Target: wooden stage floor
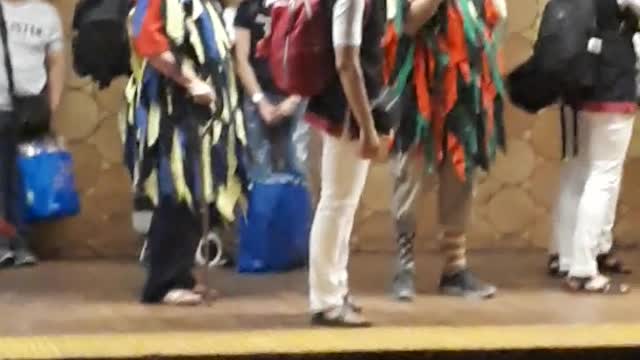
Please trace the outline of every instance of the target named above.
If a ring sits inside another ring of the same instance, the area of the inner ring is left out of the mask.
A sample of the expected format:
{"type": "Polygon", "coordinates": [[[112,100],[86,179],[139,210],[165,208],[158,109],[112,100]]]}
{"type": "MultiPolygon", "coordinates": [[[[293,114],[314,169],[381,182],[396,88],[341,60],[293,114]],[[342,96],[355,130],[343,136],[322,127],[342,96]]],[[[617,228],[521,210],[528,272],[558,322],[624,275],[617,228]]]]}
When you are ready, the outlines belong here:
{"type": "MultiPolygon", "coordinates": [[[[28,269],[0,271],[0,359],[76,359],[132,357],[155,355],[216,355],[396,351],[572,348],[640,346],[640,276],[634,275],[627,279],[638,289],[629,295],[616,297],[571,295],[562,290],[560,282],[547,278],[545,272],[546,255],[542,253],[494,252],[471,254],[472,265],[479,275],[496,283],[501,289],[495,299],[485,302],[442,297],[435,292],[440,262],[437,256],[423,254],[418,260],[420,297],[413,304],[401,304],[391,301],[388,292],[392,259],[389,254],[358,254],[353,257],[351,283],[356,297],[377,327],[365,330],[314,330],[308,326],[306,294],[306,273],[302,271],[279,275],[244,276],[225,270],[213,270],[211,279],[223,296],[209,307],[179,308],[160,306],[143,306],[137,303],[137,294],[144,275],[142,269],[135,263],[98,262],[55,262],[28,269]]],[[[623,255],[630,265],[640,264],[640,252],[629,252],[623,255]]]]}

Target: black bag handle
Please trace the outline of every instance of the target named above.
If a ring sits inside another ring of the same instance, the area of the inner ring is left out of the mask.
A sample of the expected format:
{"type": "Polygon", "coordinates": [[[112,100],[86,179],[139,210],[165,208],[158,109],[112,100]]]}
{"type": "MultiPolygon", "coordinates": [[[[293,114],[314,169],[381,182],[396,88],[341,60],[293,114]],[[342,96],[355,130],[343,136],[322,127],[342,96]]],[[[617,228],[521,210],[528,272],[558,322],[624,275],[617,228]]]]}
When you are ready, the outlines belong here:
{"type": "Polygon", "coordinates": [[[9,46],[8,37],[8,33],[6,20],[4,12],[4,7],[0,1],[0,37],[2,42],[4,57],[4,62],[7,75],[8,86],[10,94],[12,101],[16,94],[14,78],[13,69],[10,53],[9,46]]]}

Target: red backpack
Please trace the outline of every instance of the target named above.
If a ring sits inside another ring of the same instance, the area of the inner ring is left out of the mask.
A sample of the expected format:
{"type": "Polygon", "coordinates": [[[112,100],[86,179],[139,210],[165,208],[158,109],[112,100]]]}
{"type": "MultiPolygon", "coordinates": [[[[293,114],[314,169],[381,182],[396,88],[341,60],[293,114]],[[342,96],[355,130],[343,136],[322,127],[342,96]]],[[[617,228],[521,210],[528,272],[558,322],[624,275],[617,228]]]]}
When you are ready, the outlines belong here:
{"type": "Polygon", "coordinates": [[[316,96],[326,89],[335,78],[336,73],[331,38],[331,14],[325,0],[279,0],[274,3],[271,12],[271,32],[258,44],[256,56],[268,59],[269,65],[274,83],[279,89],[288,94],[295,94],[307,97],[316,96]]]}

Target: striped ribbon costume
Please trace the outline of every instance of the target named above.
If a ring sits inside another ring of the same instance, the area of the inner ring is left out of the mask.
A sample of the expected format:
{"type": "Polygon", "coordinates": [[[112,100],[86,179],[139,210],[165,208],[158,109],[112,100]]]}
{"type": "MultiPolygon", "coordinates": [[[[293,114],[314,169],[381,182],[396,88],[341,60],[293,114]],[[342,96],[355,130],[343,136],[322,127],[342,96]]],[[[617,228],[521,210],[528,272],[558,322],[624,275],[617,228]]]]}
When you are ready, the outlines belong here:
{"type": "Polygon", "coordinates": [[[398,0],[393,23],[389,24],[383,43],[385,54],[384,76],[386,83],[405,95],[407,105],[397,137],[397,149],[404,152],[419,146],[430,170],[446,161],[451,161],[459,178],[464,181],[476,167],[487,170],[494,159],[498,148],[506,148],[503,115],[504,90],[500,70],[500,57],[498,45],[504,15],[492,0],[445,0],[434,16],[414,37],[400,36],[403,23],[403,17],[407,4],[406,0],[398,0]]]}
{"type": "Polygon", "coordinates": [[[139,0],[130,18],[130,33],[137,50],[131,58],[133,73],[126,88],[126,105],[121,118],[121,131],[124,142],[126,162],[131,174],[135,191],[145,194],[156,206],[165,196],[186,204],[195,210],[198,199],[204,198],[224,221],[233,221],[236,205],[243,204],[246,185],[240,155],[246,143],[244,126],[232,61],[231,45],[218,9],[209,0],[139,0]],[[217,98],[215,115],[192,103],[183,89],[150,66],[140,53],[157,53],[166,48],[172,52],[181,66],[190,68],[215,89],[217,98]]]}

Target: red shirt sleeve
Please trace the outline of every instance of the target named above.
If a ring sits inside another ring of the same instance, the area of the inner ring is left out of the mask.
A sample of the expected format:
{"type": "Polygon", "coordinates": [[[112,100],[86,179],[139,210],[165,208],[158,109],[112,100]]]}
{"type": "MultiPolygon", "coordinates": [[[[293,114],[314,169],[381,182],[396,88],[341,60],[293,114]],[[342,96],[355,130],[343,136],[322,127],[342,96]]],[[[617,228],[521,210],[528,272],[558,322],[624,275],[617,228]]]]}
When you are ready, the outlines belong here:
{"type": "Polygon", "coordinates": [[[136,53],[140,56],[145,58],[154,57],[170,50],[169,41],[165,34],[163,19],[161,11],[162,0],[138,0],[136,6],[132,21],[133,33],[133,46],[136,53]]]}

